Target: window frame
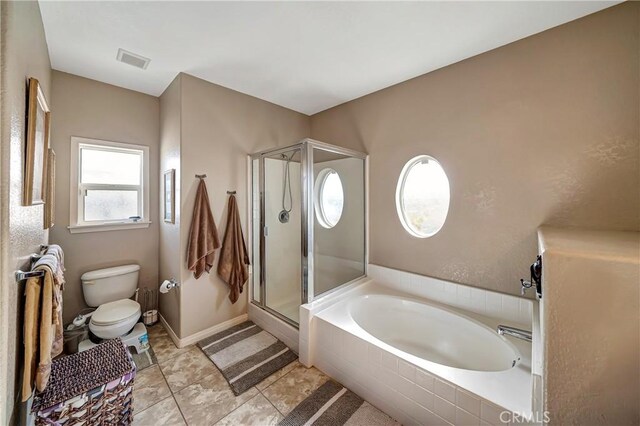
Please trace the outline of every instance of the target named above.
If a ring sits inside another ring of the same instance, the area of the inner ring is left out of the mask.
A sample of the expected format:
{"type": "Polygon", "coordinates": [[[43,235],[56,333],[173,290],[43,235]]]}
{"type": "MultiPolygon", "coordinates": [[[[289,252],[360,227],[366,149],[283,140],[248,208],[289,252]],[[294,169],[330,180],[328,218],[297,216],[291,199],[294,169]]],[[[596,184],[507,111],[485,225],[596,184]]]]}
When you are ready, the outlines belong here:
{"type": "Polygon", "coordinates": [[[396,196],[395,196],[397,215],[405,231],[411,236],[417,238],[424,239],[432,237],[440,232],[445,225],[451,205],[451,189],[448,175],[438,160],[431,156],[426,154],[422,154],[414,157],[407,161],[401,171],[396,188],[396,196]],[[449,202],[447,206],[447,211],[445,215],[445,219],[436,231],[428,234],[424,234],[416,231],[408,221],[406,217],[405,210],[403,193],[406,180],[413,167],[425,160],[435,162],[443,171],[449,185],[449,202]]]}
{"type": "Polygon", "coordinates": [[[149,199],[150,195],[149,176],[149,147],[147,146],[79,137],[73,136],[71,140],[70,183],[70,224],[68,228],[71,233],[80,233],[141,228],[147,228],[151,222],[149,215],[150,206],[149,199]],[[141,164],[141,174],[140,185],[112,184],[84,184],[80,183],[81,173],[81,151],[84,147],[111,152],[141,152],[142,159],[141,164]],[[101,221],[84,221],[84,215],[85,203],[83,194],[88,190],[110,190],[129,190],[138,191],[138,207],[141,219],[135,221],[131,219],[125,219],[101,221]]]}
{"type": "Polygon", "coordinates": [[[315,195],[315,208],[317,221],[324,229],[332,229],[339,223],[343,215],[345,202],[344,185],[339,173],[334,169],[330,167],[325,167],[318,174],[315,195]],[[341,185],[343,196],[343,205],[338,220],[333,224],[327,219],[322,202],[322,195],[326,181],[331,174],[336,174],[341,185]]]}

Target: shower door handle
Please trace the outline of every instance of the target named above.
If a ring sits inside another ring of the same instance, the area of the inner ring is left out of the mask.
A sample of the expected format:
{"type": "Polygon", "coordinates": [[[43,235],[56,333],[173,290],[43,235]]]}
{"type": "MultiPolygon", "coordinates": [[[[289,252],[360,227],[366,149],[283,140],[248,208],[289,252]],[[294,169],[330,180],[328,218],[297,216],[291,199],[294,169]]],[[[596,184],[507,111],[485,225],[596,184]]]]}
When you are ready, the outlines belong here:
{"type": "Polygon", "coordinates": [[[263,229],[263,234],[265,238],[268,237],[268,228],[266,225],[263,229]]]}

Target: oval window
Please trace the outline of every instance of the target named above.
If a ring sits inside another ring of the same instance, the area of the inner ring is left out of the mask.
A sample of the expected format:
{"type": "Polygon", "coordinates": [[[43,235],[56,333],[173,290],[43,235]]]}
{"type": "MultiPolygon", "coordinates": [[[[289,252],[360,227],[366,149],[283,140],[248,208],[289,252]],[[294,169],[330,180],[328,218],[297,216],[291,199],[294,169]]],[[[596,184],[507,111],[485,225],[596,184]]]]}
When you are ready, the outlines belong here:
{"type": "Polygon", "coordinates": [[[425,155],[420,155],[410,160],[404,167],[400,175],[396,191],[396,207],[401,222],[407,232],[416,237],[425,238],[435,235],[441,229],[445,222],[449,208],[450,194],[449,181],[440,163],[432,157],[425,155]]]}
{"type": "Polygon", "coordinates": [[[344,204],[344,196],[342,182],[337,172],[329,168],[321,170],[318,175],[315,194],[315,208],[318,221],[323,228],[332,228],[337,224],[341,217],[344,204]]]}

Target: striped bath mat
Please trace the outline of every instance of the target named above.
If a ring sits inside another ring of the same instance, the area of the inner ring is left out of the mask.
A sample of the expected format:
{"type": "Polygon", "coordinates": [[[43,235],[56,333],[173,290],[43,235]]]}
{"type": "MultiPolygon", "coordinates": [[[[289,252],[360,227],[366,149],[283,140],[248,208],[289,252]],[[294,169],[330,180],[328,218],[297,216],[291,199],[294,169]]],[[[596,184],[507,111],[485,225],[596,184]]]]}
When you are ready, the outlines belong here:
{"type": "Polygon", "coordinates": [[[199,342],[198,345],[217,367],[228,382],[235,395],[239,395],[249,389],[288,364],[297,359],[297,355],[279,340],[250,321],[247,321],[216,334],[199,342]]]}
{"type": "MultiPolygon", "coordinates": [[[[369,415],[367,407],[363,407],[364,400],[349,390],[333,380],[329,380],[299,404],[280,422],[278,426],[293,426],[310,425],[335,426],[348,424],[365,426],[375,424],[383,424],[378,419],[369,415]]],[[[384,414],[374,409],[385,418],[388,418],[384,414]]]]}

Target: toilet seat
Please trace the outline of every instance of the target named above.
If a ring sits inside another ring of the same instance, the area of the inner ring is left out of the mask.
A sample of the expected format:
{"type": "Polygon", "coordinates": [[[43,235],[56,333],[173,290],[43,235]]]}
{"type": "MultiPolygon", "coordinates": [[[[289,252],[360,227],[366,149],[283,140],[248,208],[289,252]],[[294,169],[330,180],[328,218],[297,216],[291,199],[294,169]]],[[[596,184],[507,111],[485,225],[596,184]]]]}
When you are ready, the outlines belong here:
{"type": "Polygon", "coordinates": [[[100,305],[93,314],[90,322],[97,326],[106,326],[113,325],[124,322],[128,322],[134,319],[137,321],[141,313],[141,308],[139,303],[129,299],[122,299],[100,305]]]}
{"type": "Polygon", "coordinates": [[[129,299],[123,299],[100,305],[93,314],[89,323],[89,328],[93,334],[102,339],[110,339],[119,337],[125,334],[131,330],[139,320],[141,313],[141,308],[139,303],[129,299]]]}

